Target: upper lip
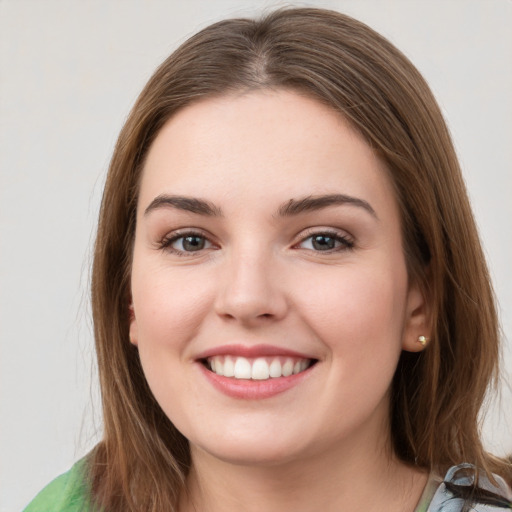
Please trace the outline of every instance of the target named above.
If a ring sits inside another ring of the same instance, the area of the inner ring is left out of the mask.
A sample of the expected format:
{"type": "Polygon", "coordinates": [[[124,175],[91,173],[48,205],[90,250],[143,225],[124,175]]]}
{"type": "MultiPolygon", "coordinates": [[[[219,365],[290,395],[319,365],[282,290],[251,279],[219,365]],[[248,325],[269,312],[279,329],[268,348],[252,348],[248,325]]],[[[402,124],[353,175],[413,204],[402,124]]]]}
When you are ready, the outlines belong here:
{"type": "Polygon", "coordinates": [[[285,356],[304,359],[316,359],[310,355],[285,348],[272,345],[260,344],[256,345],[230,344],[218,346],[206,350],[197,355],[196,359],[201,360],[220,355],[229,355],[250,358],[277,356],[285,356]]]}

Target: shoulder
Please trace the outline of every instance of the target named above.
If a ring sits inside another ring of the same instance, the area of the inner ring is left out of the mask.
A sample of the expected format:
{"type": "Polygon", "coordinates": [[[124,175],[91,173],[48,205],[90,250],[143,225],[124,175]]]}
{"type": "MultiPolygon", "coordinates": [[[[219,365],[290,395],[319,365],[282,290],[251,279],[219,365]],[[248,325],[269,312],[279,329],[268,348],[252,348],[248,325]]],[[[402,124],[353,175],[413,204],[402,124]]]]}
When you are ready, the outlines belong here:
{"type": "Polygon", "coordinates": [[[471,503],[470,511],[479,512],[496,512],[512,510],[512,491],[501,477],[494,475],[494,483],[484,475],[479,473],[476,486],[474,486],[475,478],[475,467],[469,464],[460,464],[449,469],[443,480],[436,489],[428,508],[428,512],[458,512],[464,509],[464,503],[471,503]]]}
{"type": "Polygon", "coordinates": [[[44,488],[24,510],[23,512],[88,512],[92,510],[89,503],[89,494],[85,476],[86,459],[82,459],[75,464],[68,472],[61,475],[54,480],[44,488]]]}

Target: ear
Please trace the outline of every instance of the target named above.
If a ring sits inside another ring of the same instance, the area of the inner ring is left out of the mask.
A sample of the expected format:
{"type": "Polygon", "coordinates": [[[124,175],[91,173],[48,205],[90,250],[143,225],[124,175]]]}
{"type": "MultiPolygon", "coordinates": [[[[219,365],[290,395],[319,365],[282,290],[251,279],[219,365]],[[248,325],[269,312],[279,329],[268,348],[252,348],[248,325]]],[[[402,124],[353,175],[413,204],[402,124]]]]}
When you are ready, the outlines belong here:
{"type": "Polygon", "coordinates": [[[411,352],[418,352],[423,350],[426,344],[424,339],[422,344],[420,336],[426,338],[427,344],[431,334],[431,306],[429,300],[425,296],[417,282],[412,282],[409,286],[407,297],[402,342],[402,349],[411,352]]]}
{"type": "Polygon", "coordinates": [[[130,323],[129,330],[129,335],[130,341],[133,345],[138,346],[138,332],[137,323],[134,310],[133,303],[134,302],[130,302],[129,307],[129,319],[130,323]]]}

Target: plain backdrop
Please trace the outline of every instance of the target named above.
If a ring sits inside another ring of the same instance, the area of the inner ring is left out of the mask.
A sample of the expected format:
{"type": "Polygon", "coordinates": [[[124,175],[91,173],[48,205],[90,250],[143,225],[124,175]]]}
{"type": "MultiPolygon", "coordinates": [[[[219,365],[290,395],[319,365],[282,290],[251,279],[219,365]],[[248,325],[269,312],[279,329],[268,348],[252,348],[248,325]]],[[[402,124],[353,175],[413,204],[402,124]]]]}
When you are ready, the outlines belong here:
{"type": "MultiPolygon", "coordinates": [[[[21,510],[41,487],[86,453],[101,435],[101,418],[94,362],[88,289],[91,248],[102,185],[115,139],[136,96],[157,65],[181,42],[207,24],[225,17],[255,15],[276,6],[301,5],[327,7],[355,16],[384,34],[410,57],[430,83],[444,111],[458,151],[493,276],[507,348],[504,353],[506,379],[512,372],[512,111],[512,0],[325,0],[289,3],[252,0],[0,0],[0,391],[0,512],[21,510]]],[[[509,384],[504,386],[501,401],[491,408],[483,429],[488,448],[497,453],[512,452],[512,401],[509,384]]]]}

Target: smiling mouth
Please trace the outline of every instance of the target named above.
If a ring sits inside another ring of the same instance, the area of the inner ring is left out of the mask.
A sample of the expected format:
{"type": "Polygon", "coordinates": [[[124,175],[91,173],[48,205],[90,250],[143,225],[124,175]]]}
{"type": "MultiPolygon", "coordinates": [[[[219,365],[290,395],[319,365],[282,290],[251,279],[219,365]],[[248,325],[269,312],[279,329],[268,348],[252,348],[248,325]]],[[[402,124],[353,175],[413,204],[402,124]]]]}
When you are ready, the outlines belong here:
{"type": "Polygon", "coordinates": [[[315,364],[318,360],[312,359],[279,356],[275,357],[265,357],[249,358],[238,356],[227,356],[213,356],[202,360],[203,365],[209,370],[217,375],[230,378],[262,381],[295,375],[303,372],[315,364]]]}

